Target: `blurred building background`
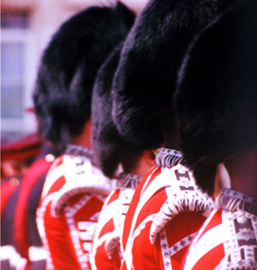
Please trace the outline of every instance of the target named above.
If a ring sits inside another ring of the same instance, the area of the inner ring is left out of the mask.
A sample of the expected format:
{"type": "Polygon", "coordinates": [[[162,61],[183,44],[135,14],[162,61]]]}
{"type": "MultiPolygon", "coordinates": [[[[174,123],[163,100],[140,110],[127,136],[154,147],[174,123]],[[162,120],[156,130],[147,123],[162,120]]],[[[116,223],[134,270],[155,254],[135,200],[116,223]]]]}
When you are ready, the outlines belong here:
{"type": "MultiPolygon", "coordinates": [[[[35,117],[31,111],[33,106],[32,95],[36,74],[43,49],[45,48],[52,35],[58,29],[59,25],[77,12],[85,8],[100,2],[101,4],[116,0],[23,0],[19,1],[15,0],[2,0],[1,3],[1,139],[2,143],[12,141],[36,130],[36,124],[35,117]]],[[[121,1],[136,12],[140,12],[147,0],[123,0],[121,1]]]]}

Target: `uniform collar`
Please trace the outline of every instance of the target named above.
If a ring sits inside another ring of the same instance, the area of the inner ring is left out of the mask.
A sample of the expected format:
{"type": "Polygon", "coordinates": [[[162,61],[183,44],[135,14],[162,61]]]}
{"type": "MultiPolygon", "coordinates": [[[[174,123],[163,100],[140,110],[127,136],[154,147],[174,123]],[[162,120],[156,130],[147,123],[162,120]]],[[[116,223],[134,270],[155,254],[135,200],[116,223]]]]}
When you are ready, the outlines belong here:
{"type": "Polygon", "coordinates": [[[139,183],[141,181],[142,177],[134,174],[128,173],[124,173],[124,172],[120,174],[118,178],[118,187],[126,188],[130,188],[135,189],[139,183]]]}
{"type": "Polygon", "coordinates": [[[257,216],[257,200],[251,197],[239,192],[226,188],[222,188],[218,196],[215,201],[216,204],[219,208],[230,211],[239,211],[239,210],[247,212],[256,216],[257,216]]]}
{"type": "Polygon", "coordinates": [[[182,154],[180,151],[172,149],[164,148],[160,148],[157,153],[156,156],[155,161],[157,166],[165,167],[169,167],[170,168],[176,165],[181,162],[182,158],[182,154]]]}
{"type": "Polygon", "coordinates": [[[82,156],[87,158],[91,160],[93,155],[93,154],[92,150],[90,150],[81,146],[75,145],[70,145],[72,144],[68,145],[65,151],[65,154],[76,156],[82,156]]]}

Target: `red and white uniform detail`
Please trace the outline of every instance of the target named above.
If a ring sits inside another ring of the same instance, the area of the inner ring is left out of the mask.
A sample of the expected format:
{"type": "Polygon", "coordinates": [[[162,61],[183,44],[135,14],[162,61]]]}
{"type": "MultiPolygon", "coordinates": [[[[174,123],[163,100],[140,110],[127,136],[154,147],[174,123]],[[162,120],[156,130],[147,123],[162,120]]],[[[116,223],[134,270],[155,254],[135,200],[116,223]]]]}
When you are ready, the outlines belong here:
{"type": "Polygon", "coordinates": [[[98,221],[94,238],[92,255],[91,262],[92,269],[97,270],[105,269],[106,270],[111,270],[120,269],[122,258],[123,260],[123,253],[121,249],[121,245],[120,241],[122,233],[125,216],[134,193],[136,187],[140,181],[141,177],[133,174],[127,173],[122,173],[118,180],[118,188],[110,194],[107,198],[105,202],[98,221]]]}
{"type": "Polygon", "coordinates": [[[191,172],[185,167],[179,163],[175,165],[180,160],[178,151],[167,149],[163,149],[161,157],[157,154],[157,162],[163,166],[156,167],[149,172],[141,181],[136,190],[127,213],[124,224],[124,228],[122,238],[122,244],[124,251],[124,261],[122,264],[122,269],[146,269],[151,270],[160,269],[171,270],[178,269],[189,245],[194,235],[201,226],[214,207],[213,201],[197,187],[191,172]]]}
{"type": "Polygon", "coordinates": [[[228,189],[223,188],[216,200],[216,203],[220,209],[214,211],[206,221],[193,240],[188,252],[185,262],[185,265],[180,269],[189,270],[199,270],[203,269],[208,270],[233,270],[238,269],[257,270],[257,201],[241,193],[228,189]]]}
{"type": "Polygon", "coordinates": [[[89,150],[80,148],[76,146],[71,146],[65,154],[56,159],[51,168],[47,176],[42,193],[39,207],[37,211],[37,225],[44,245],[48,253],[47,264],[47,269],[58,269],[62,270],[79,269],[90,269],[89,259],[95,227],[101,209],[104,201],[108,194],[114,189],[115,185],[114,181],[103,176],[102,172],[91,163],[89,150]]]}

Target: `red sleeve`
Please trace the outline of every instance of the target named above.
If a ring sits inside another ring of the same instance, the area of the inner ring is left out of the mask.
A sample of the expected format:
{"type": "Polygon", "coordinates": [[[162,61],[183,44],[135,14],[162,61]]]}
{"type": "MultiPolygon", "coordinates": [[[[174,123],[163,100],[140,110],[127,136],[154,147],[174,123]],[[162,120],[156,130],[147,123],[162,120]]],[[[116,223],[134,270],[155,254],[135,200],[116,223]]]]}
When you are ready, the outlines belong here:
{"type": "Polygon", "coordinates": [[[47,162],[44,158],[36,161],[29,167],[22,179],[19,192],[15,209],[14,222],[14,240],[17,246],[17,250],[22,257],[29,260],[28,249],[29,251],[28,230],[28,223],[27,216],[28,202],[30,194],[32,190],[38,179],[44,174],[48,171],[51,165],[51,162],[47,162]]]}

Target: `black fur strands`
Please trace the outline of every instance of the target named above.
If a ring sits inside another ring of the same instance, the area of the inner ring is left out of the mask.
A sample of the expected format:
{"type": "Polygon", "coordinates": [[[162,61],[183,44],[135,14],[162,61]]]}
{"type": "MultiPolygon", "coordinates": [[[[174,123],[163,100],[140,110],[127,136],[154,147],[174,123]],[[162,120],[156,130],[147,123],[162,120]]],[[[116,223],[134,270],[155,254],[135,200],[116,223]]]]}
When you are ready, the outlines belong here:
{"type": "Polygon", "coordinates": [[[116,170],[120,162],[125,161],[130,156],[132,156],[130,160],[136,161],[135,156],[142,151],[142,147],[137,147],[130,143],[123,137],[121,137],[112,119],[112,104],[111,93],[112,79],[118,65],[122,44],[120,44],[113,52],[99,70],[98,73],[93,90],[92,107],[92,130],[93,138],[92,142],[94,151],[94,157],[93,159],[94,163],[98,165],[106,176],[113,177],[116,170]]]}
{"type": "Polygon", "coordinates": [[[219,1],[207,0],[151,0],[137,18],[133,27],[126,40],[122,51],[121,58],[113,83],[113,117],[118,129],[121,134],[125,134],[133,143],[150,147],[159,146],[163,141],[162,131],[159,122],[155,116],[156,113],[170,107],[170,99],[175,89],[177,74],[185,52],[189,44],[200,30],[213,20],[224,6],[219,1]]]}
{"type": "Polygon", "coordinates": [[[198,184],[205,190],[211,193],[214,187],[214,180],[217,164],[225,161],[232,156],[257,147],[257,15],[257,2],[253,0],[241,1],[227,12],[222,18],[209,27],[199,37],[189,51],[182,66],[178,82],[178,89],[175,96],[175,102],[181,124],[182,150],[186,164],[193,170],[198,184]]]}
{"type": "Polygon", "coordinates": [[[53,37],[43,55],[41,64],[39,70],[34,92],[34,104],[39,123],[39,128],[41,135],[64,149],[70,141],[70,136],[77,136],[82,132],[84,125],[89,119],[91,115],[91,97],[94,80],[98,69],[117,44],[125,38],[134,21],[135,14],[129,10],[122,4],[118,3],[115,7],[111,8],[107,7],[91,7],[81,12],[74,16],[62,25],[53,37]]]}

